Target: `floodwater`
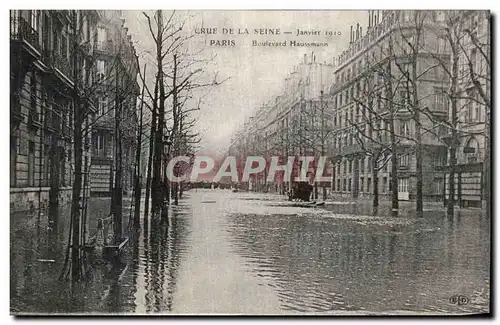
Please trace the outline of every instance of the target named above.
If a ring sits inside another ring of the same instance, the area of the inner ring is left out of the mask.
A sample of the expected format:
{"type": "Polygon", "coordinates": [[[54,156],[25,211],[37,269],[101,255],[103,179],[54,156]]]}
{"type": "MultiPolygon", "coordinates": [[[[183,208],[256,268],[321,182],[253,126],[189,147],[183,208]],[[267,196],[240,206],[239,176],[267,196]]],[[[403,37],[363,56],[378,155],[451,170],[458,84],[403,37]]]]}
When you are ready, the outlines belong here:
{"type": "MultiPolygon", "coordinates": [[[[11,314],[71,313],[76,314],[151,314],[320,314],[324,315],[351,314],[465,314],[489,312],[490,288],[490,222],[478,209],[461,210],[449,218],[440,208],[427,208],[423,218],[417,218],[410,212],[397,217],[386,216],[382,209],[377,217],[371,216],[360,206],[346,200],[321,207],[292,206],[277,195],[253,193],[233,193],[227,190],[190,190],[171,212],[169,226],[153,221],[132,241],[119,263],[94,263],[88,282],[71,284],[57,280],[64,260],[68,224],[62,219],[55,230],[46,225],[46,216],[11,216],[11,314]],[[466,297],[459,304],[450,297],[466,297]]],[[[104,199],[94,199],[89,210],[94,221],[109,212],[109,202],[104,199]]]]}

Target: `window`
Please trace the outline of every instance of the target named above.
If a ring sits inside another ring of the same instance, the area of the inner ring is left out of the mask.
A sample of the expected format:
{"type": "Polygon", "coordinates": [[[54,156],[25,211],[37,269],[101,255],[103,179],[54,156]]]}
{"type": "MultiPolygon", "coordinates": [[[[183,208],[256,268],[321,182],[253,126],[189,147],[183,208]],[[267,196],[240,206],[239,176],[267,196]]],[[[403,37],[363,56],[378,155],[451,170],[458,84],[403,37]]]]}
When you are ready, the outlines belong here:
{"type": "Polygon", "coordinates": [[[360,183],[359,187],[360,185],[359,191],[362,193],[364,190],[364,179],[362,176],[360,179],[360,183]]]}
{"type": "Polygon", "coordinates": [[[66,161],[65,157],[66,155],[64,147],[60,147],[58,148],[59,152],[60,168],[61,186],[66,186],[66,177],[67,179],[66,170],[66,161]]]}
{"type": "Polygon", "coordinates": [[[34,112],[36,112],[37,108],[37,92],[36,75],[34,71],[32,71],[30,81],[30,98],[31,110],[34,112]]]}
{"type": "Polygon", "coordinates": [[[445,20],[445,13],[442,11],[438,11],[436,15],[436,21],[440,22],[444,22],[445,20]]]}
{"type": "Polygon", "coordinates": [[[343,191],[345,192],[347,189],[347,182],[346,184],[347,180],[345,179],[343,179],[343,191]]]}
{"type": "Polygon", "coordinates": [[[10,141],[10,184],[11,188],[16,186],[16,177],[17,157],[18,139],[17,137],[11,136],[10,141]]]}
{"type": "Polygon", "coordinates": [[[353,161],[351,160],[349,160],[349,173],[352,173],[352,169],[353,161]]]}
{"type": "Polygon", "coordinates": [[[38,10],[31,10],[30,13],[30,24],[32,28],[36,31],[38,31],[39,21],[39,17],[40,11],[38,10]]]}
{"type": "Polygon", "coordinates": [[[364,174],[365,170],[364,162],[365,162],[363,158],[360,158],[359,161],[359,165],[360,173],[363,174],[364,174]]]}
{"type": "Polygon", "coordinates": [[[409,95],[408,91],[404,90],[399,90],[398,92],[399,102],[400,100],[400,105],[403,109],[407,109],[407,108],[409,104],[409,95]]]}
{"type": "Polygon", "coordinates": [[[367,178],[367,185],[366,192],[369,193],[370,193],[371,189],[370,191],[371,185],[371,178],[367,178]]]}
{"type": "Polygon", "coordinates": [[[107,32],[105,28],[100,27],[100,28],[97,29],[97,39],[98,43],[103,44],[106,42],[107,38],[107,32]]]}
{"type": "Polygon", "coordinates": [[[474,48],[471,50],[470,57],[470,61],[472,66],[472,70],[475,72],[477,72],[476,68],[477,54],[477,50],[478,49],[474,48]]]}
{"type": "Polygon", "coordinates": [[[463,150],[467,163],[475,163],[477,162],[479,157],[479,145],[477,141],[474,137],[472,137],[467,141],[466,145],[463,150]]]}
{"type": "Polygon", "coordinates": [[[407,154],[401,154],[399,158],[399,163],[400,167],[408,167],[409,165],[409,155],[407,154]]]}
{"type": "Polygon", "coordinates": [[[401,121],[400,126],[400,135],[403,137],[411,137],[411,132],[410,128],[409,123],[408,121],[401,121]]]}
{"type": "Polygon", "coordinates": [[[409,180],[408,178],[401,178],[399,179],[398,180],[398,192],[404,192],[404,193],[408,192],[408,188],[409,180]]]}
{"type": "Polygon", "coordinates": [[[343,166],[344,166],[343,169],[344,174],[347,174],[347,161],[344,161],[343,166]]]}
{"type": "Polygon", "coordinates": [[[352,180],[350,177],[348,180],[348,191],[351,192],[352,190],[352,180]]]}
{"type": "Polygon", "coordinates": [[[446,51],[446,47],[447,43],[446,38],[443,36],[439,36],[437,42],[437,53],[442,53],[446,51]]]}
{"type": "Polygon", "coordinates": [[[335,190],[340,191],[341,191],[341,186],[340,183],[341,185],[341,180],[339,179],[337,179],[337,189],[335,190]]]}
{"type": "Polygon", "coordinates": [[[443,179],[441,178],[438,178],[434,179],[434,194],[437,195],[442,195],[443,193],[443,179]]]}
{"type": "Polygon", "coordinates": [[[367,157],[367,166],[368,172],[371,172],[372,170],[372,157],[367,157]]]}
{"type": "Polygon", "coordinates": [[[50,160],[51,155],[50,148],[49,140],[50,142],[50,137],[46,137],[47,140],[44,146],[43,171],[43,178],[44,184],[45,186],[49,186],[50,179],[51,158],[50,160]]]}
{"type": "Polygon", "coordinates": [[[60,53],[64,59],[68,57],[68,44],[67,37],[65,33],[62,33],[61,36],[61,44],[60,53]]]}
{"type": "Polygon", "coordinates": [[[480,122],[482,121],[482,106],[478,103],[476,103],[475,106],[475,114],[474,114],[476,119],[475,120],[475,121],[480,122]]]}
{"type": "Polygon", "coordinates": [[[82,22],[83,20],[82,24],[83,36],[83,41],[85,42],[89,40],[89,27],[88,23],[87,16],[84,16],[82,22]]]}
{"type": "Polygon", "coordinates": [[[447,109],[447,97],[444,91],[442,90],[437,90],[437,92],[435,96],[435,109],[441,111],[446,111],[447,109]]]}
{"type": "Polygon", "coordinates": [[[29,141],[28,161],[28,186],[34,186],[35,174],[35,144],[33,141],[29,141]]]}
{"type": "Polygon", "coordinates": [[[101,60],[98,60],[97,63],[97,77],[98,81],[102,81],[104,79],[105,71],[105,62],[101,60]]]}
{"type": "Polygon", "coordinates": [[[54,52],[58,54],[60,51],[60,31],[58,28],[57,24],[55,24],[53,32],[53,48],[54,52]]]}
{"type": "Polygon", "coordinates": [[[473,116],[474,107],[472,99],[468,99],[466,103],[465,118],[465,122],[470,123],[474,121],[473,116]]]}
{"type": "Polygon", "coordinates": [[[387,177],[383,177],[382,188],[382,192],[385,193],[386,193],[387,185],[387,177]]]}
{"type": "Polygon", "coordinates": [[[105,114],[106,114],[107,104],[107,97],[101,96],[103,97],[99,97],[98,104],[98,115],[101,116],[105,114]]]}

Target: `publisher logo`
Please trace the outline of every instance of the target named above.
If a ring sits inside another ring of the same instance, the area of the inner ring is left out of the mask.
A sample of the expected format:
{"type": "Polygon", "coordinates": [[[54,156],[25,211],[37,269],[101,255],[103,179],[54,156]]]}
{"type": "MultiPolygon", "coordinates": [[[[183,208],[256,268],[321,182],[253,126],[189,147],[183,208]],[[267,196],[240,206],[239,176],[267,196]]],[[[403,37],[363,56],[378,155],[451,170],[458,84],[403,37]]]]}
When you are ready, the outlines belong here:
{"type": "Polygon", "coordinates": [[[449,298],[449,300],[450,304],[463,305],[467,305],[469,301],[468,297],[467,297],[463,295],[455,295],[449,298]]]}

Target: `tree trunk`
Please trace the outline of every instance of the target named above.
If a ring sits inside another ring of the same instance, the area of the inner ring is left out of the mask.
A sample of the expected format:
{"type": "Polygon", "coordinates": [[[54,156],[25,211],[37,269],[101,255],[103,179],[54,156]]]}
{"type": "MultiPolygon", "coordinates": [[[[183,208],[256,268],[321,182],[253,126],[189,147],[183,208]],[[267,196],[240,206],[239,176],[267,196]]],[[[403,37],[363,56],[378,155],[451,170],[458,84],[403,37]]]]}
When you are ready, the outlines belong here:
{"type": "MultiPolygon", "coordinates": [[[[134,212],[134,228],[139,230],[140,226],[140,215],[141,197],[142,187],[140,174],[140,163],[142,144],[143,112],[144,100],[145,84],[144,80],[143,87],[141,96],[140,113],[139,128],[137,136],[137,141],[135,165],[135,183],[134,194],[135,198],[134,201],[135,205],[134,212]]],[[[146,65],[145,63],[144,68],[143,76],[145,76],[146,70],[146,65]]]]}
{"type": "Polygon", "coordinates": [[[374,215],[378,214],[379,200],[378,176],[378,171],[377,166],[378,166],[377,162],[379,157],[379,155],[372,157],[372,164],[371,168],[372,168],[373,189],[373,213],[374,215]]]}
{"type": "Polygon", "coordinates": [[[49,217],[50,221],[54,221],[53,217],[57,216],[59,205],[59,169],[60,159],[57,158],[57,136],[55,131],[51,136],[50,153],[50,176],[49,203],[49,217]]]}
{"type": "MultiPolygon", "coordinates": [[[[393,95],[392,79],[391,60],[389,60],[386,70],[386,91],[390,97],[388,101],[389,109],[391,116],[389,120],[389,125],[391,148],[392,153],[391,158],[391,205],[392,215],[397,217],[399,209],[398,186],[398,152],[397,147],[395,130],[394,123],[395,114],[394,109],[394,104],[392,99],[393,95]]],[[[391,58],[392,56],[392,36],[390,39],[390,47],[389,47],[391,58]]]]}
{"type": "MultiPolygon", "coordinates": [[[[82,138],[83,116],[81,111],[78,88],[78,80],[79,76],[78,71],[78,62],[77,57],[78,49],[78,45],[75,40],[73,47],[73,51],[72,56],[73,62],[73,77],[74,81],[73,96],[74,118],[74,128],[73,133],[74,139],[75,168],[74,177],[75,177],[72,192],[71,216],[72,220],[71,249],[71,280],[78,280],[82,278],[83,274],[81,259],[81,238],[80,234],[81,220],[81,208],[80,203],[82,184],[82,166],[83,144],[82,138]]],[[[73,25],[76,25],[76,11],[73,15],[73,25]]]]}
{"type": "MultiPolygon", "coordinates": [[[[416,212],[419,217],[423,216],[423,174],[422,167],[423,162],[422,149],[422,137],[420,115],[420,111],[418,95],[417,80],[418,82],[417,73],[417,62],[416,58],[418,53],[413,53],[412,64],[411,79],[412,93],[411,95],[412,99],[413,119],[415,123],[415,131],[416,153],[416,212]]],[[[421,35],[418,35],[416,45],[418,48],[418,39],[421,35]]]]}
{"type": "Polygon", "coordinates": [[[449,173],[448,188],[447,213],[449,216],[453,216],[454,212],[455,198],[455,170],[457,163],[457,147],[459,139],[458,138],[457,126],[458,120],[458,72],[459,74],[458,40],[456,41],[451,41],[451,70],[452,70],[450,78],[449,95],[451,110],[451,140],[449,144],[449,163],[450,169],[449,173]]]}
{"type": "Polygon", "coordinates": [[[152,118],[151,122],[149,142],[148,159],[147,173],[146,182],[145,205],[144,214],[144,222],[147,223],[148,219],[150,197],[152,184],[152,165],[154,149],[154,138],[156,126],[156,120],[157,118],[156,111],[153,104],[152,118]]]}
{"type": "Polygon", "coordinates": [[[113,211],[114,219],[114,238],[116,243],[121,242],[122,234],[122,205],[123,189],[122,182],[123,184],[122,155],[121,123],[121,100],[119,92],[120,83],[118,67],[116,67],[115,82],[116,91],[115,96],[115,168],[114,193],[113,211]]]}
{"type": "Polygon", "coordinates": [[[157,38],[157,68],[158,88],[160,93],[159,97],[158,114],[158,122],[155,134],[153,170],[153,201],[152,205],[155,212],[163,212],[161,211],[163,204],[163,189],[161,177],[162,172],[161,168],[162,164],[162,157],[164,152],[163,135],[165,112],[164,106],[165,98],[165,93],[163,75],[163,63],[162,65],[163,57],[162,51],[163,33],[163,20],[162,11],[158,9],[157,14],[158,31],[157,38]]]}

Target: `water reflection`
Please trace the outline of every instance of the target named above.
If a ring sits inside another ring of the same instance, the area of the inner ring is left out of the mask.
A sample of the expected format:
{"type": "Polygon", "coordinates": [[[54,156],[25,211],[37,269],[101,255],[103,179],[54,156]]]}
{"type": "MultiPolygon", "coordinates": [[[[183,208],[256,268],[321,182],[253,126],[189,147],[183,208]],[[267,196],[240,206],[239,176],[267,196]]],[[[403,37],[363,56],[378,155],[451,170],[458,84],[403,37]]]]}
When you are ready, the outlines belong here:
{"type": "MultiPolygon", "coordinates": [[[[289,207],[276,196],[209,190],[187,193],[178,207],[172,207],[169,225],[153,218],[130,242],[128,250],[119,263],[94,263],[91,281],[72,285],[57,280],[64,256],[69,223],[67,219],[68,211],[60,210],[58,226],[48,226],[46,217],[11,216],[11,311],[37,313],[123,313],[148,314],[178,312],[267,313],[286,313],[389,312],[483,312],[488,310],[489,290],[490,222],[477,210],[459,211],[452,217],[438,211],[427,211],[423,218],[413,218],[411,213],[395,218],[379,213],[379,217],[369,216],[362,206],[340,204],[316,208],[289,207]],[[456,294],[466,295],[470,301],[467,305],[451,305],[448,298],[456,294]]],[[[98,198],[88,211],[92,230],[98,218],[106,216],[110,203],[98,198]]]]}
{"type": "Polygon", "coordinates": [[[397,227],[390,222],[378,224],[370,216],[359,222],[344,218],[323,218],[314,216],[286,214],[276,215],[236,214],[231,217],[229,231],[232,235],[234,250],[248,261],[247,267],[258,276],[273,281],[278,293],[283,309],[304,312],[332,312],[340,310],[364,310],[376,312],[398,311],[449,312],[475,312],[488,310],[489,290],[489,222],[477,212],[459,213],[451,219],[439,212],[426,213],[425,218],[397,227]],[[466,294],[472,302],[465,306],[450,305],[449,297],[456,294],[466,294]]]}
{"type": "MultiPolygon", "coordinates": [[[[133,237],[127,250],[120,259],[110,263],[95,257],[91,272],[92,277],[91,281],[74,284],[58,281],[57,276],[60,272],[64,258],[67,234],[69,223],[62,217],[59,226],[49,227],[43,216],[39,223],[34,221],[32,217],[20,215],[11,225],[11,270],[10,274],[11,296],[11,313],[61,313],[88,314],[166,312],[170,310],[176,286],[177,269],[182,256],[187,220],[182,214],[172,210],[170,225],[162,225],[155,220],[150,221],[149,228],[133,237]]],[[[90,219],[91,224],[95,224],[98,218],[102,217],[109,203],[100,198],[91,208],[90,219]]],[[[68,215],[69,211],[60,210],[60,216],[68,215]]]]}

